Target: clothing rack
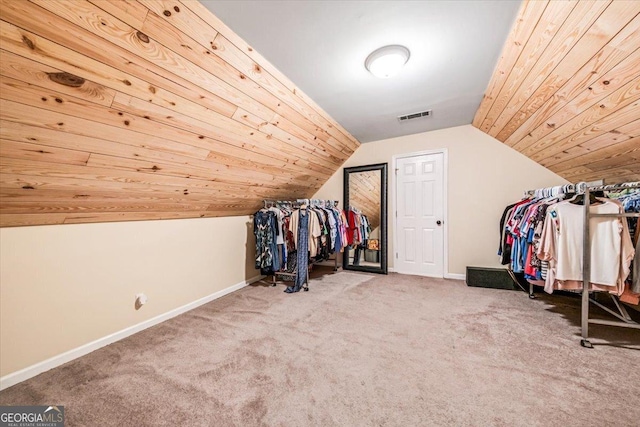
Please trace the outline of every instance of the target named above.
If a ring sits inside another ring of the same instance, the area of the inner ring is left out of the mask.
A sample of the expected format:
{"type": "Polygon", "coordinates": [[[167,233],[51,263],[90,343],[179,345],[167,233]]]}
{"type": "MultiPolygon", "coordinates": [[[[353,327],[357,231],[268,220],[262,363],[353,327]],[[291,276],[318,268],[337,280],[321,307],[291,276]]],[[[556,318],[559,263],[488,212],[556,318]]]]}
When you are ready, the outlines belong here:
{"type": "Polygon", "coordinates": [[[609,191],[640,188],[640,182],[630,182],[620,184],[612,185],[590,186],[585,183],[578,183],[577,188],[578,194],[584,194],[584,212],[583,267],[583,282],[582,295],[581,318],[582,336],[581,345],[586,348],[594,348],[588,338],[589,328],[589,324],[596,324],[636,329],[640,329],[640,324],[631,319],[627,311],[615,295],[611,295],[613,301],[618,311],[618,313],[601,304],[593,298],[589,296],[588,290],[591,277],[591,251],[590,228],[590,219],[596,217],[611,217],[624,218],[635,217],[640,218],[640,213],[599,214],[590,212],[590,193],[597,191],[609,191]],[[593,303],[620,320],[618,321],[595,319],[589,318],[589,302],[593,303]]]}
{"type": "MultiPolygon", "coordinates": [[[[337,207],[340,201],[334,200],[310,199],[282,200],[274,200],[264,199],[263,202],[264,208],[275,207],[288,207],[296,209],[305,209],[308,207],[314,208],[315,207],[325,208],[330,207],[337,207]]],[[[275,272],[272,276],[271,286],[273,287],[277,286],[276,275],[287,277],[295,277],[297,272],[291,272],[281,271],[279,272],[275,272]]],[[[338,271],[340,267],[338,260],[339,257],[336,252],[334,256],[334,271],[338,271]]],[[[307,275],[304,288],[303,286],[304,291],[308,291],[309,275],[309,269],[307,269],[307,275]]],[[[310,266],[325,261],[314,261],[309,264],[310,266]]]]}
{"type": "MultiPolygon", "coordinates": [[[[524,192],[524,196],[527,197],[541,198],[557,197],[564,194],[569,195],[576,194],[576,184],[569,183],[564,185],[534,189],[535,190],[528,190],[524,192]]],[[[528,295],[530,299],[535,299],[534,290],[534,285],[529,282],[529,288],[528,295]]],[[[522,290],[526,292],[524,288],[516,278],[514,274],[509,270],[510,275],[514,281],[522,290]]]]}

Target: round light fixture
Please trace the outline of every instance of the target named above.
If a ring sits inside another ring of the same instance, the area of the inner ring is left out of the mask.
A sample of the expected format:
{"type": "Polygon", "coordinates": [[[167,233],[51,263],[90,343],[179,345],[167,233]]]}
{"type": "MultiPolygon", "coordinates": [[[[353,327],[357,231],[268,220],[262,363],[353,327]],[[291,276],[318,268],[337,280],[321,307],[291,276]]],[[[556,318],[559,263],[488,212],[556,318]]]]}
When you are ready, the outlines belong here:
{"type": "Polygon", "coordinates": [[[409,59],[410,55],[410,51],[406,47],[399,45],[388,45],[375,50],[365,59],[365,68],[378,78],[388,78],[398,74],[409,59]]]}

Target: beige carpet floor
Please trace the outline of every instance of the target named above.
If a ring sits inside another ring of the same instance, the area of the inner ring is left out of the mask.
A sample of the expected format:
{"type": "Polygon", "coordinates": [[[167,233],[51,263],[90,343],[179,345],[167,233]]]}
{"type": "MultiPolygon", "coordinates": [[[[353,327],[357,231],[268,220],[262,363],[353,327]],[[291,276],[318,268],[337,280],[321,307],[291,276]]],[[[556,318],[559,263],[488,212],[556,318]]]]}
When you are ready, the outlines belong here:
{"type": "Polygon", "coordinates": [[[579,344],[579,299],[563,296],[544,296],[532,302],[523,292],[470,288],[462,282],[397,275],[379,276],[329,271],[311,282],[311,291],[288,295],[278,289],[255,284],[1,392],[0,405],[64,404],[68,426],[547,426],[640,426],[640,331],[607,327],[593,327],[595,349],[582,349],[579,344]]]}

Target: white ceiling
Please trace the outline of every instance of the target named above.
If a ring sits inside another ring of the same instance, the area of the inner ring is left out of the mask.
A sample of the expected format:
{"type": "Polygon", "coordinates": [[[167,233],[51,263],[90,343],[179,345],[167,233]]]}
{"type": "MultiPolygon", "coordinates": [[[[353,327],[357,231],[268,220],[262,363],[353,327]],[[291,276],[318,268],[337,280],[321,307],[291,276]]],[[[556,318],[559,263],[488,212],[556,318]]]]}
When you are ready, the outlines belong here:
{"type": "Polygon", "coordinates": [[[520,0],[474,1],[230,1],[199,0],[210,10],[273,64],[361,142],[366,142],[471,123],[520,5],[520,0]],[[365,58],[376,48],[390,44],[400,44],[410,48],[411,58],[401,73],[390,79],[375,79],[364,67],[365,58]],[[396,120],[397,115],[432,109],[433,116],[401,123],[396,120]]]}

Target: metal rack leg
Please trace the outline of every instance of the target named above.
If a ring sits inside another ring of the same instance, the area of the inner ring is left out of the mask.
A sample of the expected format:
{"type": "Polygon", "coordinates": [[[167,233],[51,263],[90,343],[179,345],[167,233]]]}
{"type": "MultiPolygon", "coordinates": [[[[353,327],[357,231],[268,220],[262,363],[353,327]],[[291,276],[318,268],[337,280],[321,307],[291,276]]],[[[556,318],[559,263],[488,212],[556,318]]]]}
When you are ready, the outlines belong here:
{"type": "Polygon", "coordinates": [[[591,266],[590,227],[589,229],[590,213],[590,195],[589,188],[586,186],[583,198],[584,204],[583,243],[583,282],[581,308],[581,319],[582,333],[581,346],[585,348],[593,348],[593,346],[588,339],[589,327],[589,290],[591,266]]]}
{"type": "Polygon", "coordinates": [[[589,324],[589,319],[588,321],[589,313],[588,314],[589,306],[589,294],[587,289],[583,289],[582,296],[581,318],[582,332],[582,338],[580,343],[582,347],[587,348],[593,348],[592,343],[588,340],[589,324]]]}
{"type": "Polygon", "coordinates": [[[535,299],[533,284],[531,283],[529,283],[529,298],[531,299],[535,299]]]}
{"type": "Polygon", "coordinates": [[[306,281],[303,287],[304,292],[309,291],[308,283],[309,285],[309,268],[307,268],[306,281]]]}

